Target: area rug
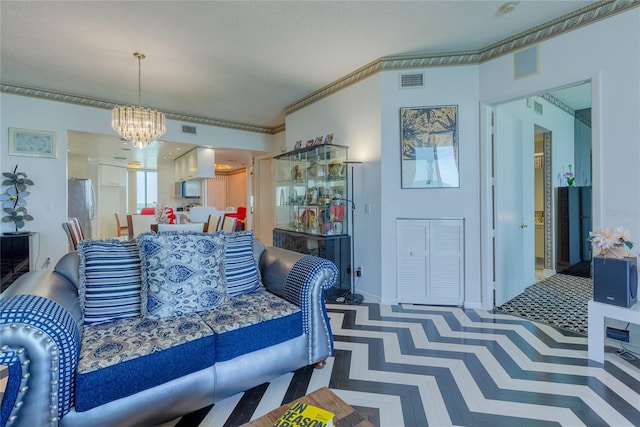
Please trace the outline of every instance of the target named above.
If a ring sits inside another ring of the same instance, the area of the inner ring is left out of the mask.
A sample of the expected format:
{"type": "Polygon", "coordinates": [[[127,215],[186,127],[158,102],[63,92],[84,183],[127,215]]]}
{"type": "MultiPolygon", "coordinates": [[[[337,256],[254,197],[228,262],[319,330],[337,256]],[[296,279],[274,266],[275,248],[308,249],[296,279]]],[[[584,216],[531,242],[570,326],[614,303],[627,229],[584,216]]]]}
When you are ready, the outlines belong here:
{"type": "Polygon", "coordinates": [[[588,310],[588,301],[593,298],[593,287],[591,279],[563,274],[556,274],[526,288],[524,292],[503,305],[496,307],[496,311],[504,312],[584,335],[588,333],[588,324],[587,320],[588,310]]]}

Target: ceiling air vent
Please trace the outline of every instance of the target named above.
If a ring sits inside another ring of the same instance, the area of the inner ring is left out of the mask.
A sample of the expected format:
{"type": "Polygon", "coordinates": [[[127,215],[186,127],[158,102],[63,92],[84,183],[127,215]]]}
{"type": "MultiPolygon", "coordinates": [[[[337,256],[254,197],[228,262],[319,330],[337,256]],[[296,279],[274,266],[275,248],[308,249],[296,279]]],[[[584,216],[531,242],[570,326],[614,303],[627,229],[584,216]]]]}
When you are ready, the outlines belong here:
{"type": "Polygon", "coordinates": [[[534,111],[540,115],[543,115],[543,105],[540,103],[536,101],[534,101],[534,111]]]}
{"type": "Polygon", "coordinates": [[[196,134],[196,127],[194,126],[186,125],[182,125],[182,131],[183,133],[196,134]]]}
{"type": "Polygon", "coordinates": [[[424,87],[424,77],[423,73],[415,73],[413,74],[402,74],[400,77],[400,88],[407,88],[424,87]]]}

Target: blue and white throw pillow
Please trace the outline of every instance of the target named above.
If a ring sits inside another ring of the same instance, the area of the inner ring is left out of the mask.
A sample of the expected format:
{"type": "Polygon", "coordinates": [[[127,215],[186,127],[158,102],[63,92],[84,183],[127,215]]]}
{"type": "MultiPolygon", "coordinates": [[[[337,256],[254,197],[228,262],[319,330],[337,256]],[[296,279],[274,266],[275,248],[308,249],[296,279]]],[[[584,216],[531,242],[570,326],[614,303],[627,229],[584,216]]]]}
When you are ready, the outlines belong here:
{"type": "Polygon", "coordinates": [[[224,274],[225,240],[221,235],[215,234],[190,232],[184,233],[145,233],[137,236],[137,243],[140,250],[143,287],[142,300],[142,314],[152,318],[159,318],[212,309],[223,303],[226,299],[225,279],[224,274]]]}
{"type": "Polygon", "coordinates": [[[261,280],[253,252],[253,247],[254,233],[251,231],[243,232],[223,233],[226,240],[226,248],[225,265],[226,287],[228,296],[235,296],[253,292],[262,287],[261,280]]]}
{"type": "Polygon", "coordinates": [[[80,286],[79,290],[81,305],[84,312],[84,321],[88,324],[96,324],[123,318],[141,316],[141,275],[139,251],[135,242],[121,241],[113,239],[104,241],[94,240],[84,240],[80,242],[78,249],[80,260],[80,286]]]}

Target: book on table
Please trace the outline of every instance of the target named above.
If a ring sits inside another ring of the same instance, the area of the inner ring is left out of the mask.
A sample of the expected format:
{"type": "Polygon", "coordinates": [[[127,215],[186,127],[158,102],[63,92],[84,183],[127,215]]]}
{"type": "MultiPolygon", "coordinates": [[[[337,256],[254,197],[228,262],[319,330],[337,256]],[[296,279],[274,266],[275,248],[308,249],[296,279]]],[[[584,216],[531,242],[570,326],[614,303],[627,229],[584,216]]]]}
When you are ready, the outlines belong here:
{"type": "Polygon", "coordinates": [[[299,402],[295,402],[273,425],[273,427],[332,427],[334,414],[324,409],[311,405],[299,402]]]}

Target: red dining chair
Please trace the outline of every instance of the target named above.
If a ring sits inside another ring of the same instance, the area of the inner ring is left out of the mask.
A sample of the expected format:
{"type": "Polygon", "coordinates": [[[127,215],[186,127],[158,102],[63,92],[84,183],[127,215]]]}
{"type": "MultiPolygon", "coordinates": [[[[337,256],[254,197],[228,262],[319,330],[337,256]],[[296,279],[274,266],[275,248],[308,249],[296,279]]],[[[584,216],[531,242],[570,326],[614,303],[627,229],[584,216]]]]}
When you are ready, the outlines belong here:
{"type": "Polygon", "coordinates": [[[155,215],[155,208],[153,207],[142,207],[140,211],[140,215],[155,215]]]}
{"type": "Polygon", "coordinates": [[[245,207],[238,207],[236,212],[234,213],[225,213],[225,217],[236,218],[236,229],[243,229],[244,225],[244,221],[246,218],[247,208],[245,207]]]}
{"type": "Polygon", "coordinates": [[[237,229],[242,227],[240,226],[244,226],[244,221],[246,217],[247,219],[247,208],[244,206],[240,206],[236,211],[235,213],[228,213],[224,214],[224,216],[237,219],[236,224],[237,229]]]}

